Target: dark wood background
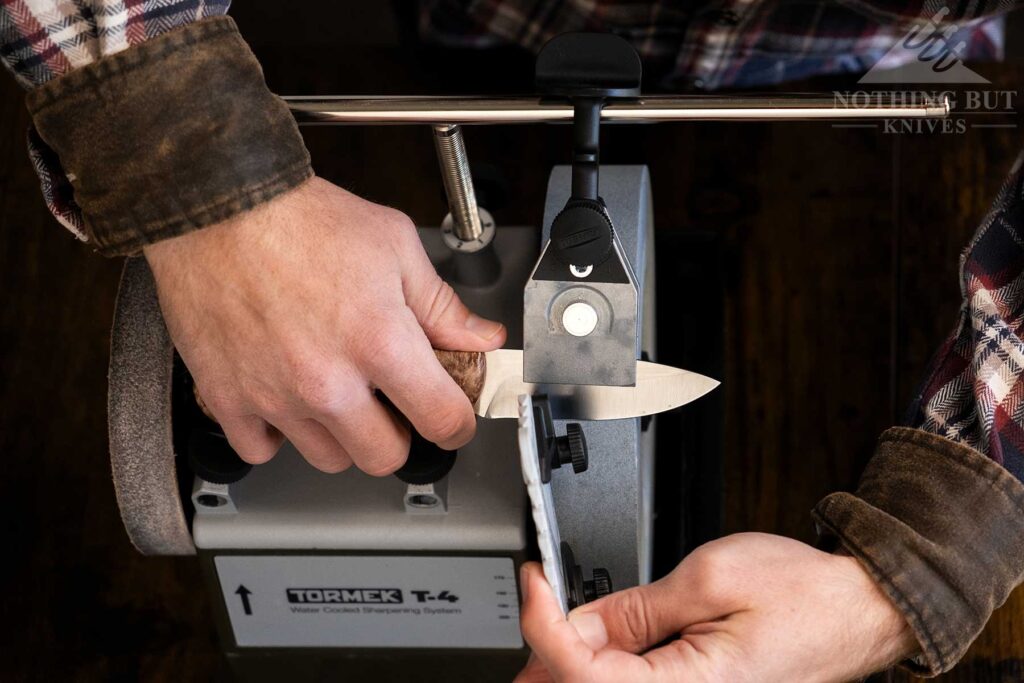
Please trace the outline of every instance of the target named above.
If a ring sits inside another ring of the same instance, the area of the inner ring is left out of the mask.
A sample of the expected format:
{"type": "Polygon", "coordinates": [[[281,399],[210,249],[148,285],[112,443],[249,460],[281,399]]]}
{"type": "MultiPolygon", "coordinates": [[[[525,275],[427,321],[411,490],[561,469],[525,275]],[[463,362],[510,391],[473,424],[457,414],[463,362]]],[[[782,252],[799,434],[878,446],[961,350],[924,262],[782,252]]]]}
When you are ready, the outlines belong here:
{"type": "MultiPolygon", "coordinates": [[[[900,420],[930,355],[954,325],[959,300],[957,256],[982,218],[1022,144],[1020,130],[972,129],[961,135],[885,135],[877,129],[836,129],[825,123],[750,123],[608,128],[603,149],[604,163],[648,163],[652,169],[659,251],[660,320],[669,340],[713,339],[717,351],[706,363],[720,369],[721,497],[709,495],[705,515],[724,531],[761,530],[813,541],[808,511],[827,492],[853,487],[880,431],[900,420]],[[699,273],[672,272],[673,263],[714,263],[699,273]],[[672,323],[676,305],[689,328],[672,323]],[[699,308],[699,301],[718,302],[712,310],[699,308]]],[[[0,451],[6,457],[0,492],[5,528],[0,675],[3,680],[220,680],[224,674],[197,565],[192,559],[142,558],[132,550],[120,525],[107,466],[105,384],[109,325],[120,263],[97,257],[49,218],[25,152],[26,111],[12,78],[0,81],[0,451]]],[[[530,90],[530,58],[504,51],[471,60],[447,53],[415,54],[402,30],[388,27],[371,34],[299,25],[282,38],[281,19],[253,9],[251,2],[233,12],[261,58],[272,87],[283,94],[472,92],[530,90]]],[[[436,224],[444,209],[429,132],[420,128],[319,128],[305,131],[318,173],[366,197],[404,209],[420,224],[436,224]]],[[[548,168],[566,160],[566,128],[538,127],[471,128],[466,135],[471,157],[485,175],[504,176],[483,189],[499,223],[539,223],[548,168]]],[[[1019,589],[947,681],[1024,681],[1024,594],[1019,589]]],[[[1016,89],[1024,68],[986,65],[977,67],[1001,87],[1016,89]]],[[[830,91],[843,84],[830,80],[800,84],[797,89],[830,91]]]]}

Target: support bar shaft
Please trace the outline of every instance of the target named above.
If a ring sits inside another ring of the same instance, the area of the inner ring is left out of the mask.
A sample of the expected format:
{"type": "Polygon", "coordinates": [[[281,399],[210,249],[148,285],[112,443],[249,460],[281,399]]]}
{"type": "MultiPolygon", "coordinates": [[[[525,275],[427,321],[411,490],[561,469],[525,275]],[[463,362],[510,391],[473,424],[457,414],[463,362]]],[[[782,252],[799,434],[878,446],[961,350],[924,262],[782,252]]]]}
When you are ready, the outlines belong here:
{"type": "MultiPolygon", "coordinates": [[[[833,120],[903,118],[945,118],[949,113],[949,98],[924,96],[898,97],[899,93],[880,93],[868,98],[833,96],[752,96],[734,97],[702,96],[644,96],[635,100],[610,103],[601,111],[601,122],[622,123],[727,120],[833,120]]],[[[546,101],[536,97],[508,98],[465,97],[285,97],[286,101],[301,124],[511,124],[572,122],[573,106],[567,103],[546,101]]]]}

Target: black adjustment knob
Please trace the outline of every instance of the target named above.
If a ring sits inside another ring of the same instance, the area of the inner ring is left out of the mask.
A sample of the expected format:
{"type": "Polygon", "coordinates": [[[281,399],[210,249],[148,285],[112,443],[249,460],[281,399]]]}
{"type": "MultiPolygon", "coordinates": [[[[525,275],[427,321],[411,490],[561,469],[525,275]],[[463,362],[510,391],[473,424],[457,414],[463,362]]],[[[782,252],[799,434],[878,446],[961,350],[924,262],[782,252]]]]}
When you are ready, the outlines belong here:
{"type": "Polygon", "coordinates": [[[583,581],[584,599],[588,602],[593,601],[612,593],[613,589],[609,572],[603,568],[593,568],[593,581],[583,581]]]}
{"type": "Polygon", "coordinates": [[[252,468],[251,464],[244,462],[231,447],[223,433],[218,430],[196,427],[190,433],[188,443],[188,462],[194,474],[205,481],[215,484],[232,484],[244,478],[252,468]]]}
{"type": "Polygon", "coordinates": [[[610,574],[605,568],[593,568],[592,580],[584,580],[582,569],[576,562],[571,548],[567,542],[562,541],[560,549],[563,571],[566,581],[568,608],[573,609],[611,593],[613,589],[610,574]]]}
{"type": "Polygon", "coordinates": [[[586,199],[571,199],[553,221],[551,229],[551,243],[556,258],[563,263],[581,268],[592,265],[599,265],[608,259],[612,252],[613,229],[605,210],[600,202],[586,199]]]}
{"type": "Polygon", "coordinates": [[[574,472],[578,474],[584,472],[588,469],[588,452],[586,440],[582,427],[579,423],[569,423],[566,427],[567,435],[556,438],[557,462],[553,465],[557,468],[563,465],[571,464],[574,472]]]}
{"type": "Polygon", "coordinates": [[[437,482],[446,477],[456,463],[457,451],[445,450],[425,439],[414,430],[412,430],[410,450],[406,463],[393,474],[405,484],[424,485],[437,482]]]}
{"type": "Polygon", "coordinates": [[[570,32],[557,35],[544,45],[538,54],[535,66],[535,82],[540,91],[547,95],[567,97],[639,97],[642,75],[642,63],[637,53],[630,43],[621,37],[607,33],[570,32]]]}

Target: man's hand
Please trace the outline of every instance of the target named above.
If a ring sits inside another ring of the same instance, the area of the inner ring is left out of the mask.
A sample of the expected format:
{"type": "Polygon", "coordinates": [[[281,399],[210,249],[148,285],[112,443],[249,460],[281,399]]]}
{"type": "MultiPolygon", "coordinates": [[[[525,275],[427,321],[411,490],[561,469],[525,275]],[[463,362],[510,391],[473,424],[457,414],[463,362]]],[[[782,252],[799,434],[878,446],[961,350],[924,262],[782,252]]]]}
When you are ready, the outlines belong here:
{"type": "Polygon", "coordinates": [[[775,682],[848,681],[882,669],[914,653],[918,645],[904,619],[853,557],[826,554],[796,541],[776,536],[749,533],[731,536],[707,544],[690,554],[668,577],[649,585],[618,592],[572,611],[566,621],[538,564],[525,564],[522,574],[523,595],[522,630],[534,654],[516,683],[551,681],[607,683],[658,681],[671,682],[775,682]],[[677,635],[678,639],[659,646],[662,641],[677,635]]]}
{"type": "Polygon", "coordinates": [[[193,376],[203,400],[220,423],[233,447],[245,461],[256,464],[270,460],[286,436],[313,466],[336,473],[354,464],[372,475],[390,474],[408,458],[409,429],[373,395],[378,387],[424,437],[449,450],[462,446],[474,435],[475,418],[469,401],[436,360],[431,347],[482,352],[500,347],[506,338],[503,326],[472,314],[436,273],[423,250],[411,220],[398,211],[368,202],[317,177],[280,197],[218,225],[149,246],[144,251],[156,278],[161,306],[174,343],[193,376]]]}

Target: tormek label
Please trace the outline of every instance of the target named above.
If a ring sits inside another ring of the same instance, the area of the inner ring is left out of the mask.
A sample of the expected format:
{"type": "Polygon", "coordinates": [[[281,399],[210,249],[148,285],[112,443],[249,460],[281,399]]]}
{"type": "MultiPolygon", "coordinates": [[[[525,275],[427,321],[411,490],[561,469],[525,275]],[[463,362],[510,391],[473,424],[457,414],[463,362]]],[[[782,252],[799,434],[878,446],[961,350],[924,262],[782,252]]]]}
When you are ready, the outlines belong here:
{"type": "Polygon", "coordinates": [[[214,561],[237,644],[241,647],[306,647],[521,648],[517,587],[513,560],[500,557],[360,556],[262,556],[220,555],[214,561]]]}

